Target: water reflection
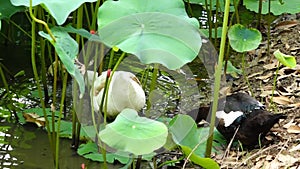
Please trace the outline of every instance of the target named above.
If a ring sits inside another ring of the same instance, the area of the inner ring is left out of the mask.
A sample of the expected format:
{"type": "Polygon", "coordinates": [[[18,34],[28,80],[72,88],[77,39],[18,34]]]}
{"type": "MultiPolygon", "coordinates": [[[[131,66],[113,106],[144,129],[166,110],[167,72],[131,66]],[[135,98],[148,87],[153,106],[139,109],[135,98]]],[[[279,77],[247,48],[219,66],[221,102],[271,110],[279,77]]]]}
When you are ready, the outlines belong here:
{"type": "Polygon", "coordinates": [[[9,126],[0,126],[0,167],[4,169],[9,169],[13,166],[18,166],[18,159],[12,155],[11,154],[12,150],[13,152],[13,147],[9,143],[7,140],[8,137],[8,141],[12,136],[12,135],[8,133],[11,127],[9,126]]]}
{"type": "MultiPolygon", "coordinates": [[[[26,125],[22,125],[4,122],[0,122],[0,168],[3,169],[50,169],[55,168],[52,156],[52,151],[50,150],[48,138],[46,133],[47,132],[40,128],[37,128],[34,124],[26,125]]],[[[101,164],[97,162],[93,162],[84,158],[79,156],[71,147],[71,141],[66,139],[61,139],[60,144],[60,169],[71,169],[80,168],[82,163],[90,169],[97,169],[101,168],[101,164]]],[[[109,168],[120,168],[120,165],[115,165],[113,166],[109,166],[109,168]]]]}

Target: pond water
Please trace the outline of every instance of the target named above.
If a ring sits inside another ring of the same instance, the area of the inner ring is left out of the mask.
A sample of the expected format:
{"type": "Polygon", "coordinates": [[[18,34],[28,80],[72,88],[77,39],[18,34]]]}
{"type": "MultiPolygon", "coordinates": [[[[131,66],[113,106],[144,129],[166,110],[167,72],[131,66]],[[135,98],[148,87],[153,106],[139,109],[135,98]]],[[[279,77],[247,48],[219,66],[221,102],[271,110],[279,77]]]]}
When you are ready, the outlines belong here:
{"type": "Polygon", "coordinates": [[[0,62],[10,71],[9,73],[13,74],[13,75],[22,70],[24,70],[27,75],[30,76],[32,75],[32,71],[30,53],[30,46],[18,45],[12,44],[8,44],[10,45],[0,45],[0,62]]]}
{"type": "MultiPolygon", "coordinates": [[[[21,125],[12,123],[1,122],[0,131],[0,169],[15,169],[13,168],[21,169],[51,169],[55,168],[49,144],[47,133],[43,129],[39,128],[32,124],[21,125]]],[[[101,164],[97,162],[93,162],[82,157],[77,155],[76,151],[71,148],[71,140],[65,139],[60,139],[60,169],[72,169],[81,168],[83,162],[88,169],[97,169],[101,168],[101,164]]],[[[112,165],[108,168],[119,168],[121,165],[112,165]]]]}

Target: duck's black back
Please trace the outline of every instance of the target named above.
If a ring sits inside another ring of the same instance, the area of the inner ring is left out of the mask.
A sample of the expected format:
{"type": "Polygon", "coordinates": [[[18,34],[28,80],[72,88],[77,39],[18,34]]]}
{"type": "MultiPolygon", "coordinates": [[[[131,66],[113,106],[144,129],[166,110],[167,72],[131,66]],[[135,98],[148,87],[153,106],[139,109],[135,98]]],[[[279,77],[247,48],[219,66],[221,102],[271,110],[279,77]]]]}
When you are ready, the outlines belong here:
{"type": "Polygon", "coordinates": [[[248,115],[247,119],[243,121],[243,122],[240,126],[239,130],[236,137],[239,140],[243,143],[243,145],[250,147],[258,144],[259,139],[260,137],[261,141],[263,140],[265,136],[270,130],[274,125],[276,123],[278,123],[279,119],[283,119],[287,117],[286,116],[282,114],[274,114],[265,110],[257,109],[259,110],[253,110],[253,112],[252,113],[248,115]]]}

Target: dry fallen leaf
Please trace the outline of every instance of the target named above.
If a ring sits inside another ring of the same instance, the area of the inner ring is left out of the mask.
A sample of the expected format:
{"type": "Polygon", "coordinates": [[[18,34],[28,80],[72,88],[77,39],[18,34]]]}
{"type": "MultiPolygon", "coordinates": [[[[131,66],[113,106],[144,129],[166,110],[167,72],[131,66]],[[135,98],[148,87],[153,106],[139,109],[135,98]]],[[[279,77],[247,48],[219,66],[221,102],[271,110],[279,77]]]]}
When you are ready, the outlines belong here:
{"type": "Polygon", "coordinates": [[[45,126],[45,119],[44,117],[40,117],[38,114],[34,113],[27,113],[23,112],[23,117],[24,117],[26,122],[35,123],[38,127],[42,127],[45,126]]]}
{"type": "Polygon", "coordinates": [[[291,125],[295,125],[297,123],[294,122],[294,118],[292,118],[289,122],[284,125],[283,124],[283,128],[287,128],[286,129],[290,127],[291,125]]]}
{"type": "Polygon", "coordinates": [[[294,108],[299,107],[300,107],[300,102],[292,104],[290,104],[289,107],[296,107],[294,108]]]}
{"type": "Polygon", "coordinates": [[[280,94],[284,96],[291,96],[292,95],[293,97],[293,93],[295,90],[296,86],[295,85],[297,84],[293,84],[290,86],[286,86],[288,87],[282,86],[280,86],[280,90],[281,88],[280,93],[280,94]]]}
{"type": "Polygon", "coordinates": [[[266,161],[265,161],[263,165],[264,166],[260,168],[268,168],[269,169],[271,164],[270,162],[266,161]]]}
{"type": "Polygon", "coordinates": [[[246,77],[250,78],[254,77],[258,75],[260,75],[264,72],[262,71],[258,72],[252,74],[246,77]]]}
{"type": "Polygon", "coordinates": [[[296,145],[298,146],[295,146],[288,151],[290,152],[296,151],[300,150],[300,144],[296,145]]]}
{"type": "Polygon", "coordinates": [[[295,26],[299,23],[298,22],[297,20],[286,20],[281,22],[280,22],[277,24],[276,24],[275,28],[278,29],[287,29],[295,26]]]}
{"type": "Polygon", "coordinates": [[[282,164],[276,159],[273,160],[273,161],[269,163],[269,165],[263,167],[263,168],[274,169],[279,169],[281,165],[282,167],[282,164]]]}
{"type": "Polygon", "coordinates": [[[220,94],[220,95],[224,95],[225,96],[229,94],[231,94],[231,89],[232,91],[231,87],[227,86],[225,87],[223,87],[219,90],[220,94]]]}
{"type": "Polygon", "coordinates": [[[288,133],[297,134],[299,134],[300,132],[300,127],[297,125],[291,125],[287,130],[288,133]]]}
{"type": "Polygon", "coordinates": [[[293,157],[294,156],[289,155],[279,154],[277,159],[285,165],[283,166],[290,166],[294,164],[294,163],[298,161],[298,159],[293,157]]]}
{"type": "Polygon", "coordinates": [[[50,106],[52,112],[55,112],[56,109],[54,104],[52,103],[50,106]]]}
{"type": "Polygon", "coordinates": [[[273,156],[271,155],[267,155],[266,158],[267,161],[272,161],[273,160],[273,156]]]}
{"type": "Polygon", "coordinates": [[[273,88],[273,86],[271,85],[265,85],[267,86],[263,86],[263,90],[266,91],[272,90],[273,88]]]}
{"type": "Polygon", "coordinates": [[[283,79],[291,77],[291,74],[286,75],[282,75],[278,73],[279,76],[277,77],[277,81],[283,80],[283,79]]]}
{"type": "Polygon", "coordinates": [[[271,70],[277,68],[279,62],[277,60],[273,62],[273,63],[265,65],[262,67],[268,70],[271,70]]]}
{"type": "Polygon", "coordinates": [[[264,160],[261,160],[257,162],[254,167],[251,168],[253,169],[261,169],[264,163],[264,160]]]}
{"type": "Polygon", "coordinates": [[[279,96],[277,97],[273,97],[273,102],[274,102],[281,105],[287,105],[292,103],[292,101],[287,97],[283,96],[279,96]]]}
{"type": "Polygon", "coordinates": [[[273,76],[273,73],[271,72],[269,73],[268,74],[263,76],[255,77],[255,79],[264,80],[266,80],[273,76]]]}
{"type": "Polygon", "coordinates": [[[299,47],[294,46],[290,48],[290,52],[291,51],[299,50],[300,48],[300,47],[299,47]]]}
{"type": "MultiPolygon", "coordinates": [[[[262,93],[258,96],[262,97],[266,97],[267,96],[272,95],[272,90],[268,90],[266,91],[262,91],[262,93]]],[[[280,94],[276,91],[274,91],[274,95],[277,95],[280,94]]]]}

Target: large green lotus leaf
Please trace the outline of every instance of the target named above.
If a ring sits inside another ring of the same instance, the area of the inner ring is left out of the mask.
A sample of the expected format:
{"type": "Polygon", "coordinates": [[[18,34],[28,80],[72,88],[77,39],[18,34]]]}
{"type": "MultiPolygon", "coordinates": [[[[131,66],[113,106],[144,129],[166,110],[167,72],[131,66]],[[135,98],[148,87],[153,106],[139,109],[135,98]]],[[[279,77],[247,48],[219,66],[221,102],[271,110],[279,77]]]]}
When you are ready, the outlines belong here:
{"type": "Polygon", "coordinates": [[[201,46],[201,37],[198,29],[199,25],[197,20],[194,18],[189,18],[185,12],[184,3],[180,0],[150,0],[122,0],[118,1],[107,1],[99,8],[98,19],[98,30],[101,41],[110,47],[116,46],[127,53],[131,53],[137,56],[143,64],[156,63],[160,63],[170,69],[176,69],[193,60],[197,56],[201,46]]]}
{"type": "MultiPolygon", "coordinates": [[[[87,2],[94,2],[97,0],[32,0],[32,5],[35,6],[41,4],[42,7],[50,13],[60,26],[61,25],[66,21],[66,20],[70,13],[75,10],[79,7],[84,3],[87,2]]],[[[16,6],[25,6],[29,7],[30,1],[28,0],[11,0],[12,4],[16,6]]]]}
{"type": "MultiPolygon", "coordinates": [[[[204,156],[205,151],[206,147],[206,143],[208,136],[209,132],[209,128],[201,128],[197,129],[197,126],[195,122],[191,117],[187,115],[183,115],[179,114],[169,122],[170,126],[169,129],[173,139],[175,143],[177,143],[182,149],[186,156],[188,156],[195,147],[195,146],[199,146],[197,148],[192,154],[190,158],[193,162],[205,168],[219,168],[218,164],[213,160],[208,158],[203,158],[204,156]]],[[[221,142],[222,143],[226,143],[225,141],[220,138],[220,134],[215,130],[214,139],[215,139],[219,142],[213,142],[213,150],[214,152],[218,151],[214,148],[216,147],[220,147],[221,142]]]]}
{"type": "Polygon", "coordinates": [[[261,33],[256,29],[252,28],[249,29],[240,24],[236,24],[232,26],[231,26],[228,32],[228,36],[229,40],[231,46],[235,51],[240,52],[250,51],[256,49],[259,45],[262,39],[261,33]]]}
{"type": "Polygon", "coordinates": [[[285,66],[289,67],[290,68],[294,68],[296,65],[296,61],[295,57],[281,53],[280,50],[276,50],[274,53],[274,55],[278,60],[279,62],[285,66]]]}
{"type": "Polygon", "coordinates": [[[7,18],[9,18],[14,14],[19,11],[22,11],[26,9],[23,7],[19,7],[13,6],[11,2],[8,0],[1,0],[0,3],[0,19],[7,18]]]}
{"type": "Polygon", "coordinates": [[[92,37],[92,34],[86,30],[84,29],[77,29],[71,26],[73,25],[69,24],[63,27],[59,27],[62,29],[67,32],[72,33],[78,34],[79,35],[83,37],[88,39],[92,37]]]}
{"type": "MultiPolygon", "coordinates": [[[[300,12],[300,1],[298,0],[271,0],[271,12],[275,15],[280,15],[284,13],[288,13],[293,14],[300,12]]],[[[257,13],[258,13],[259,0],[244,0],[243,3],[246,7],[248,9],[257,13]]],[[[263,0],[262,5],[262,14],[267,14],[268,12],[268,0],[263,0]]]]}
{"type": "Polygon", "coordinates": [[[145,117],[139,117],[136,111],[132,109],[124,109],[117,117],[114,122],[107,125],[105,129],[99,132],[99,138],[105,143],[111,147],[121,151],[124,151],[132,153],[136,155],[140,155],[152,153],[155,150],[163,146],[166,142],[168,131],[167,127],[163,123],[149,119],[145,117]]]}
{"type": "MultiPolygon", "coordinates": [[[[222,34],[222,27],[218,27],[217,30],[217,36],[215,33],[215,29],[212,29],[212,37],[215,38],[221,38],[222,34]]],[[[205,37],[209,37],[209,29],[200,29],[200,31],[205,37]]]]}
{"type": "Polygon", "coordinates": [[[173,139],[176,144],[181,145],[193,147],[197,145],[199,141],[199,136],[197,132],[197,126],[195,122],[190,116],[186,115],[178,114],[177,116],[170,121],[169,125],[170,125],[169,129],[173,139]]]}
{"type": "MultiPolygon", "coordinates": [[[[190,116],[186,115],[181,115],[179,114],[169,122],[170,125],[169,130],[175,143],[181,146],[186,146],[192,149],[197,145],[198,145],[198,147],[195,151],[194,153],[199,156],[204,156],[206,144],[206,141],[208,137],[209,133],[209,128],[197,128],[197,126],[194,120],[190,116]]],[[[225,140],[221,141],[221,140],[217,138],[221,135],[219,133],[216,129],[214,132],[214,137],[215,139],[215,136],[218,141],[219,142],[213,142],[213,151],[218,151],[214,148],[219,147],[223,145],[222,143],[226,144],[225,140]]]]}
{"type": "MultiPolygon", "coordinates": [[[[63,138],[67,138],[71,139],[72,137],[72,122],[63,120],[60,121],[59,132],[59,137],[63,138]]],[[[84,130],[80,130],[80,139],[84,139],[88,138],[88,134],[84,130]]],[[[57,131],[58,125],[57,121],[57,117],[54,119],[55,123],[55,128],[53,129],[52,125],[50,125],[50,132],[52,132],[57,131]]],[[[50,117],[48,117],[49,123],[50,124],[52,124],[53,119],[52,118],[49,114],[48,116],[50,117]]]]}
{"type": "Polygon", "coordinates": [[[56,39],[55,43],[52,38],[47,34],[41,31],[39,33],[41,36],[49,40],[50,42],[54,47],[60,59],[64,65],[69,74],[73,76],[76,80],[79,86],[80,91],[81,95],[82,96],[85,90],[85,85],[84,81],[83,76],[80,72],[80,71],[74,63],[74,59],[77,57],[78,51],[78,45],[74,39],[63,29],[59,27],[55,27],[51,29],[51,30],[56,39]]]}

